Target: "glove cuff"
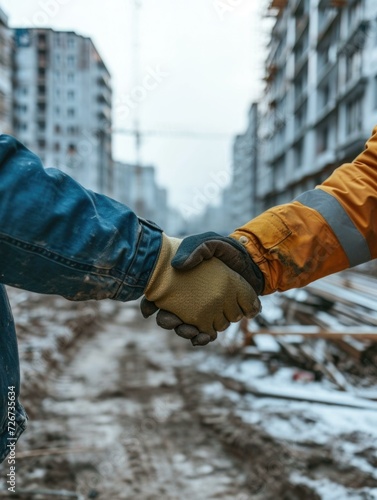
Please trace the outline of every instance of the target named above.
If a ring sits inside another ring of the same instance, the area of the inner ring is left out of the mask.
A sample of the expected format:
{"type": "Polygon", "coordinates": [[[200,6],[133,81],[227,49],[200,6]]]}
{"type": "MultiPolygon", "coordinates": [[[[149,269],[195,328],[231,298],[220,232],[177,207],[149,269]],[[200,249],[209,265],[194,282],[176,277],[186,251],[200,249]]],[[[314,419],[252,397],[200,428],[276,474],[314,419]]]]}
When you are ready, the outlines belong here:
{"type": "Polygon", "coordinates": [[[160,291],[157,295],[161,295],[161,286],[168,280],[167,275],[175,271],[171,266],[171,262],[182,240],[177,238],[168,237],[165,233],[162,233],[161,245],[159,254],[156,260],[155,266],[144,292],[145,296],[148,300],[155,300],[156,290],[160,291]]]}

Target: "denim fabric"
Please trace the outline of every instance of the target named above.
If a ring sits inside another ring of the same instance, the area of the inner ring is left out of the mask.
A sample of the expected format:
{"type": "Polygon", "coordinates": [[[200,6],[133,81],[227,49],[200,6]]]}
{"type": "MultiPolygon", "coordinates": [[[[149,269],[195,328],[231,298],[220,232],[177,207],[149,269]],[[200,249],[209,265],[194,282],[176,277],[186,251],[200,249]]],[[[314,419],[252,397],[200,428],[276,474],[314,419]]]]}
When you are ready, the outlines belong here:
{"type": "Polygon", "coordinates": [[[25,430],[27,417],[25,410],[19,402],[20,379],[18,353],[16,335],[13,319],[9,303],[4,286],[0,284],[0,462],[4,460],[10,450],[10,445],[15,443],[20,435],[25,430]],[[15,417],[15,426],[11,422],[8,429],[8,388],[13,386],[16,399],[15,406],[15,415],[11,415],[11,421],[15,417]]]}
{"type": "MultiPolygon", "coordinates": [[[[14,138],[0,134],[0,283],[45,294],[58,294],[70,300],[99,300],[107,298],[122,301],[134,300],[141,296],[152,272],[161,246],[161,229],[153,223],[138,218],[131,209],[105,196],[87,190],[58,169],[44,169],[39,158],[14,138]]],[[[19,367],[16,338],[9,305],[4,289],[0,288],[0,433],[0,459],[5,459],[7,391],[8,384],[17,387],[17,398],[19,393],[19,367]]],[[[16,411],[19,415],[19,434],[24,430],[26,417],[22,406],[17,403],[16,411]]]]}

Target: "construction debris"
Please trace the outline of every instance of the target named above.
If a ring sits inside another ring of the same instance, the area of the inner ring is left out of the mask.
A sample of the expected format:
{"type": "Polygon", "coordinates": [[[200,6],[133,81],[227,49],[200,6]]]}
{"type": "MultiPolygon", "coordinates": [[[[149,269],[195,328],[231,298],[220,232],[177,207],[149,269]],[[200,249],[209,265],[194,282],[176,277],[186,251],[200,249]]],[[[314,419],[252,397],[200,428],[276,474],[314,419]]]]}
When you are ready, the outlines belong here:
{"type": "MultiPolygon", "coordinates": [[[[263,310],[260,316],[253,320],[245,320],[240,323],[241,333],[228,334],[226,342],[228,351],[238,352],[240,348],[246,357],[252,348],[252,357],[268,358],[276,363],[292,365],[311,374],[315,380],[327,379],[337,390],[355,393],[359,387],[374,387],[377,383],[377,278],[353,271],[347,271],[318,281],[300,290],[294,290],[263,299],[263,310]]],[[[377,390],[372,394],[365,395],[367,399],[377,399],[377,390]]]]}

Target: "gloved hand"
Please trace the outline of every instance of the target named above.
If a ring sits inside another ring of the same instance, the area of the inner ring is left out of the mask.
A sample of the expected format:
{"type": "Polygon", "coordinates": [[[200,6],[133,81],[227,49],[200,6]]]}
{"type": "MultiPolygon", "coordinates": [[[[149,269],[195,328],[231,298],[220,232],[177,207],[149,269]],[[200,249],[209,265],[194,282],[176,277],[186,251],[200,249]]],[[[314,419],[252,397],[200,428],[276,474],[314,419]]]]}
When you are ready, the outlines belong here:
{"type": "Polygon", "coordinates": [[[160,309],[156,321],[162,328],[175,329],[178,335],[190,339],[194,345],[204,345],[216,338],[217,332],[226,329],[231,322],[239,321],[243,316],[254,317],[260,310],[260,303],[257,296],[263,289],[264,284],[262,274],[253,262],[244,248],[233,238],[225,238],[215,233],[205,233],[180,240],[163,236],[162,248],[154,271],[145,291],[145,296],[140,307],[145,318],[160,309]]]}

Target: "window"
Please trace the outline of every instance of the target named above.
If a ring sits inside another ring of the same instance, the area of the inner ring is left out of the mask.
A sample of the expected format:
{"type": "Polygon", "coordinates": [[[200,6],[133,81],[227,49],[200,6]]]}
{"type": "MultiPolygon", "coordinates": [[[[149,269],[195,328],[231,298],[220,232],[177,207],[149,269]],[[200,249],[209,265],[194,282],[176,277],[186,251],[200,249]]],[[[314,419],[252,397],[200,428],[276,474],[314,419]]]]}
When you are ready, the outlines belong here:
{"type": "Polygon", "coordinates": [[[59,124],[55,124],[54,128],[54,132],[57,134],[60,134],[61,132],[61,126],[59,124]]]}
{"type": "Polygon", "coordinates": [[[302,166],[304,157],[304,139],[301,139],[301,140],[297,142],[293,149],[294,155],[294,159],[295,167],[297,168],[301,166],[302,166]]]}
{"type": "Polygon", "coordinates": [[[330,46],[328,45],[318,52],[318,67],[321,69],[327,65],[329,63],[330,59],[330,46]]]}
{"type": "Polygon", "coordinates": [[[67,111],[67,116],[70,117],[74,117],[75,115],[75,109],[73,108],[69,108],[67,111]]]}
{"type": "Polygon", "coordinates": [[[317,153],[321,153],[328,150],[329,144],[329,129],[327,125],[326,125],[317,131],[317,153]]]}
{"type": "Polygon", "coordinates": [[[60,115],[60,108],[61,107],[57,106],[54,108],[55,115],[58,116],[60,115]]]}
{"type": "Polygon", "coordinates": [[[75,92],[73,90],[69,90],[67,93],[68,100],[72,100],[70,101],[74,100],[75,96],[75,92]]]}
{"type": "Polygon", "coordinates": [[[352,80],[360,74],[361,68],[362,59],[361,55],[361,51],[357,51],[352,54],[348,55],[346,59],[346,80],[348,81],[352,80]]]}
{"type": "Polygon", "coordinates": [[[76,145],[71,143],[71,145],[70,143],[67,149],[68,149],[68,154],[72,155],[76,153],[77,151],[76,145]]]}
{"type": "Polygon", "coordinates": [[[75,47],[75,40],[73,36],[71,34],[68,39],[68,48],[70,48],[71,49],[75,47]]]}
{"type": "Polygon", "coordinates": [[[43,121],[38,121],[37,124],[39,133],[40,132],[44,132],[46,127],[46,123],[43,121]]]}
{"type": "Polygon", "coordinates": [[[69,83],[73,83],[75,80],[75,74],[71,72],[70,73],[69,72],[67,76],[67,80],[69,83]]]}
{"type": "Polygon", "coordinates": [[[320,91],[320,93],[321,107],[325,107],[328,103],[330,99],[330,86],[329,84],[325,84],[320,91]]]}
{"type": "Polygon", "coordinates": [[[38,144],[38,148],[43,149],[45,149],[46,145],[46,143],[45,139],[39,139],[37,143],[38,144]]]}
{"type": "Polygon", "coordinates": [[[75,56],[71,55],[69,55],[67,59],[68,66],[70,67],[74,67],[75,65],[75,56]]]}
{"type": "Polygon", "coordinates": [[[303,70],[300,74],[296,79],[295,84],[295,97],[296,101],[299,100],[302,95],[306,90],[307,86],[307,64],[306,64],[303,70]]]}
{"type": "Polygon", "coordinates": [[[346,128],[347,136],[362,129],[362,114],[363,96],[351,101],[347,104],[346,113],[346,128]]]}
{"type": "Polygon", "coordinates": [[[298,131],[304,127],[306,123],[307,111],[307,105],[305,102],[305,105],[301,106],[295,115],[295,121],[296,131],[298,131]]]}
{"type": "Polygon", "coordinates": [[[38,34],[38,44],[42,44],[42,45],[46,43],[46,34],[45,34],[41,33],[43,34],[38,34]]]}
{"type": "Polygon", "coordinates": [[[78,127],[76,126],[68,126],[67,129],[68,134],[73,135],[77,134],[78,132],[78,127]]]}
{"type": "Polygon", "coordinates": [[[55,33],[54,41],[55,45],[55,46],[60,47],[61,43],[60,33],[55,33]]]}
{"type": "Polygon", "coordinates": [[[362,1],[358,0],[352,4],[348,9],[348,26],[350,27],[360,19],[362,12],[362,1]]]}
{"type": "Polygon", "coordinates": [[[56,65],[60,65],[61,63],[61,58],[60,54],[55,54],[55,63],[56,65]]]}
{"type": "Polygon", "coordinates": [[[55,91],[55,96],[56,98],[60,98],[61,93],[60,88],[56,88],[55,91]]]}
{"type": "Polygon", "coordinates": [[[59,152],[60,150],[60,143],[56,142],[55,141],[53,148],[55,152],[59,152]]]}

